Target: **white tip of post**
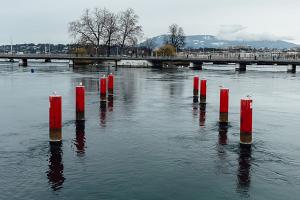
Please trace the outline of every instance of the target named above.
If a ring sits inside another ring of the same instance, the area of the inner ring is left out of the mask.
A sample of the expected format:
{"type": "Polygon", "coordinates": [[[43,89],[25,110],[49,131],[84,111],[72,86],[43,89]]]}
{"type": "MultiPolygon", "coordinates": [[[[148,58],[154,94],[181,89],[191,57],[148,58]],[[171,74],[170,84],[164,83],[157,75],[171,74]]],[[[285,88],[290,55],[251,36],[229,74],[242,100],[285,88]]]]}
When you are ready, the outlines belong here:
{"type": "Polygon", "coordinates": [[[248,94],[246,97],[249,99],[251,99],[251,95],[248,94]]]}
{"type": "Polygon", "coordinates": [[[57,93],[56,91],[55,91],[53,91],[53,95],[55,95],[56,97],[57,93]]]}
{"type": "Polygon", "coordinates": [[[81,83],[80,81],[79,86],[82,86],[82,82],[81,83]]]}

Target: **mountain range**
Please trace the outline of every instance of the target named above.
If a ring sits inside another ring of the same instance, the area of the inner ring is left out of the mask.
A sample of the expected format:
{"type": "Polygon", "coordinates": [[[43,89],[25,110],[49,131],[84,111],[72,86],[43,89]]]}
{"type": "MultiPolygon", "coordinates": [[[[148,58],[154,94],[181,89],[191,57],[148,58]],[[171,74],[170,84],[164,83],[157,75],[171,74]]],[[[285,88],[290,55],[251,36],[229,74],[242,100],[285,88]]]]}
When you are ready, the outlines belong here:
{"type": "MultiPolygon", "coordinates": [[[[277,41],[269,40],[254,41],[240,40],[226,40],[218,39],[218,37],[211,35],[192,35],[190,36],[186,36],[185,44],[185,48],[197,49],[206,48],[225,48],[239,46],[247,46],[258,49],[261,48],[268,48],[273,49],[271,48],[280,49],[288,49],[298,47],[300,47],[298,44],[296,44],[289,42],[281,40],[275,40],[277,41]]],[[[166,35],[161,35],[148,39],[149,40],[150,40],[155,44],[155,48],[158,48],[164,44],[165,39],[166,35]]],[[[146,44],[147,40],[139,45],[141,45],[142,46],[146,44]]]]}

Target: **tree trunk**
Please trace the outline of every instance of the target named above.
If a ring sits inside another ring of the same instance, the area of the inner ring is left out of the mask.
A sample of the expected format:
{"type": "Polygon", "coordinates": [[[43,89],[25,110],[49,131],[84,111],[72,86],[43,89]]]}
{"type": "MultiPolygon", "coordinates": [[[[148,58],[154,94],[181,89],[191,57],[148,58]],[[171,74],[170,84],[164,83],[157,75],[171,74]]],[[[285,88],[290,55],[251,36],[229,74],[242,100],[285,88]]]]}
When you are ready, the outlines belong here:
{"type": "Polygon", "coordinates": [[[109,40],[107,47],[107,56],[110,57],[111,49],[110,41],[109,40]]]}

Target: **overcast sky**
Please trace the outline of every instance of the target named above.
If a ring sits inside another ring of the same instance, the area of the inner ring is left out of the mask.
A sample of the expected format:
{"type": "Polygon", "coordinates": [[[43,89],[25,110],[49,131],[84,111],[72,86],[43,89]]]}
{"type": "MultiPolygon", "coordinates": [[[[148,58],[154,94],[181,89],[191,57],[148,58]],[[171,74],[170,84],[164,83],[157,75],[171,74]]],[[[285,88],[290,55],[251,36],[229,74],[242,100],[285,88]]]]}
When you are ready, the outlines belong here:
{"type": "Polygon", "coordinates": [[[84,8],[105,7],[115,12],[132,7],[140,17],[140,23],[143,27],[145,37],[150,37],[166,33],[169,25],[173,23],[176,23],[183,27],[186,35],[209,34],[215,35],[223,39],[248,39],[252,40],[265,39],[283,39],[300,44],[300,0],[0,0],[1,4],[0,11],[0,44],[9,44],[12,38],[13,43],[68,43],[72,41],[68,33],[68,23],[73,20],[79,18],[84,8]]]}

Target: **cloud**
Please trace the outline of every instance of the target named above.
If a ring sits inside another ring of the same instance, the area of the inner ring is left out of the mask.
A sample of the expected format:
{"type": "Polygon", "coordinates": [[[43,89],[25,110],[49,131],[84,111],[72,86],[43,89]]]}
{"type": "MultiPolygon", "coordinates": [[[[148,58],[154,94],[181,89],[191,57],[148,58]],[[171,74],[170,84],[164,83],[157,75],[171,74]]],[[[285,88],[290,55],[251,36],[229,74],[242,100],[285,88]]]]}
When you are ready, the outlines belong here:
{"type": "Polygon", "coordinates": [[[220,31],[219,29],[219,34],[223,34],[221,35],[226,34],[224,35],[228,34],[232,34],[237,33],[241,31],[242,31],[248,27],[245,27],[241,25],[222,25],[220,31]]]}
{"type": "Polygon", "coordinates": [[[267,40],[271,41],[282,40],[293,40],[293,38],[288,36],[277,36],[269,33],[263,32],[265,33],[250,33],[246,31],[247,27],[245,27],[241,25],[222,25],[217,35],[218,39],[224,40],[228,40],[249,41],[256,41],[267,40]]]}

